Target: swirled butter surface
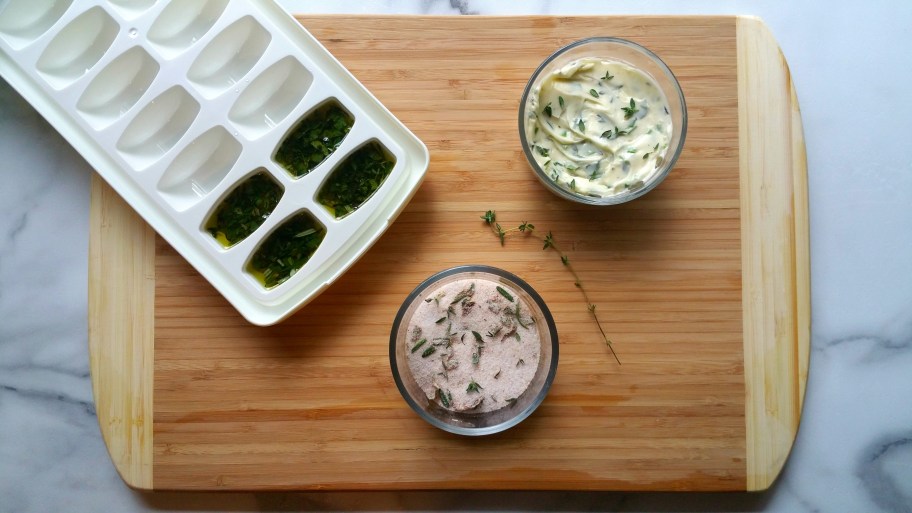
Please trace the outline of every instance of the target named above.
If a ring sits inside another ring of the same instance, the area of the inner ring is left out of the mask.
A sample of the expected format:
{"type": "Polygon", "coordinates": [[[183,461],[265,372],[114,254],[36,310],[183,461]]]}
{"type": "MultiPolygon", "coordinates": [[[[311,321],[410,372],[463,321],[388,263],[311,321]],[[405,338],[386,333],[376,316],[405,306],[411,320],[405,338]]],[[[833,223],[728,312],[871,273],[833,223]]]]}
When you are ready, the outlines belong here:
{"type": "Polygon", "coordinates": [[[672,120],[667,99],[660,88],[650,76],[624,63],[598,58],[587,57],[572,62],[546,76],[529,94],[525,129],[531,152],[543,171],[562,188],[578,193],[596,197],[607,197],[640,188],[664,163],[672,133],[672,120]]]}

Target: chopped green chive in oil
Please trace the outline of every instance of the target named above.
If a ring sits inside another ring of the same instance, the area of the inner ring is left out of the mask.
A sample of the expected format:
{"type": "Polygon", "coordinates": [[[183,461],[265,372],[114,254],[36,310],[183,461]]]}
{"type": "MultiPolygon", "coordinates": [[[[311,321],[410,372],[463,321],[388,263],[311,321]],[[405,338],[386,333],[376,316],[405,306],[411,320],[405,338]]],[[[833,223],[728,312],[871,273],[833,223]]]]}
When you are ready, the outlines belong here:
{"type": "Polygon", "coordinates": [[[229,247],[243,240],[261,226],[277,205],[283,194],[282,188],[270,177],[264,171],[247,179],[234,189],[220,204],[206,224],[206,230],[225,247],[229,247]]]}
{"type": "Polygon", "coordinates": [[[310,258],[319,246],[326,233],[325,228],[321,227],[308,213],[302,212],[288,219],[266,239],[253,255],[248,266],[248,271],[253,275],[267,288],[271,288],[284,282],[298,271],[310,258]]]}
{"type": "Polygon", "coordinates": [[[353,126],[354,119],[337,102],[330,102],[318,108],[305,118],[290,132],[276,152],[275,160],[295,178],[301,177],[309,173],[328,157],[332,152],[336,150],[353,126]]]}
{"type": "Polygon", "coordinates": [[[368,200],[375,191],[381,186],[392,170],[395,164],[395,159],[386,152],[381,145],[375,142],[371,142],[357,150],[346,158],[332,173],[318,193],[318,201],[330,210],[337,219],[341,218],[357,209],[368,200]]]}

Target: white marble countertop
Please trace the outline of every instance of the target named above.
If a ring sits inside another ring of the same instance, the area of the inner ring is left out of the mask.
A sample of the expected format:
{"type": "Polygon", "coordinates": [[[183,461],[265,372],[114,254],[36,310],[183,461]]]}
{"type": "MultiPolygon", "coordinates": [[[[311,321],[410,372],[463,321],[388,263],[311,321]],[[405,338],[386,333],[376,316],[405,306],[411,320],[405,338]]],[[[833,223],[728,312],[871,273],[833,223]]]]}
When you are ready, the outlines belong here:
{"type": "Polygon", "coordinates": [[[908,149],[912,112],[912,2],[749,1],[553,1],[435,0],[350,2],[282,0],[289,11],[462,14],[754,14],[764,18],[788,59],[802,109],[808,154],[812,264],[812,354],[804,415],[793,453],[777,485],[763,494],[684,494],[448,492],[392,493],[211,494],[137,493],[123,485],[110,462],[99,433],[92,398],[87,355],[87,251],[89,179],[93,169],[15,92],[1,80],[0,84],[0,267],[0,513],[163,510],[194,511],[348,510],[739,511],[911,512],[912,508],[912,154],[908,149]]]}

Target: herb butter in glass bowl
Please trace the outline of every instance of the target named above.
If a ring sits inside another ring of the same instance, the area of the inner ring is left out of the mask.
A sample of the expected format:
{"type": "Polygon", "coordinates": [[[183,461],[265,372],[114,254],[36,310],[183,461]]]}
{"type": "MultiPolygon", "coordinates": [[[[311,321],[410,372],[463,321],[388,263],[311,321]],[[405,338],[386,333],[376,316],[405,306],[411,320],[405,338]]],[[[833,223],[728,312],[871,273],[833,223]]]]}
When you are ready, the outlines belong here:
{"type": "Polygon", "coordinates": [[[407,404],[427,422],[448,432],[472,436],[492,434],[505,430],[523,421],[542,403],[554,379],[558,360],[558,338],[552,316],[539,295],[523,280],[503,270],[486,266],[460,266],[437,273],[420,284],[404,301],[393,323],[390,340],[390,363],[395,382],[407,404]]]}
{"type": "Polygon", "coordinates": [[[627,40],[607,37],[597,37],[574,42],[555,52],[536,69],[524,90],[519,109],[519,133],[524,152],[537,177],[558,196],[584,204],[607,205],[623,203],[641,196],[656,187],[670,172],[683,149],[687,125],[687,112],[684,96],[675,76],[662,60],[648,49],[627,40]]]}

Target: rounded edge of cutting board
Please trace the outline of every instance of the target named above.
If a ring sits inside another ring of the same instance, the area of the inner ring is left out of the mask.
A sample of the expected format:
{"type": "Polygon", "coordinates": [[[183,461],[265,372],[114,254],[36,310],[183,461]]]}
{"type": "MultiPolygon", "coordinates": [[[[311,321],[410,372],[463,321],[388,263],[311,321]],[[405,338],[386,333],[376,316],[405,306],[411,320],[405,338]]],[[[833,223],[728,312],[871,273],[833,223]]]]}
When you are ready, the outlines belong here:
{"type": "Polygon", "coordinates": [[[155,239],[155,232],[97,175],[93,175],[91,188],[88,287],[89,317],[89,354],[93,393],[99,425],[107,449],[117,471],[126,484],[135,489],[152,489],[152,420],[155,239]]]}
{"type": "Polygon", "coordinates": [[[791,450],[798,430],[807,378],[810,334],[810,289],[806,154],[798,101],[785,58],[767,26],[757,17],[737,17],[737,34],[742,243],[742,289],[744,309],[744,348],[747,491],[760,491],[769,488],[779,475],[791,450]]]}

